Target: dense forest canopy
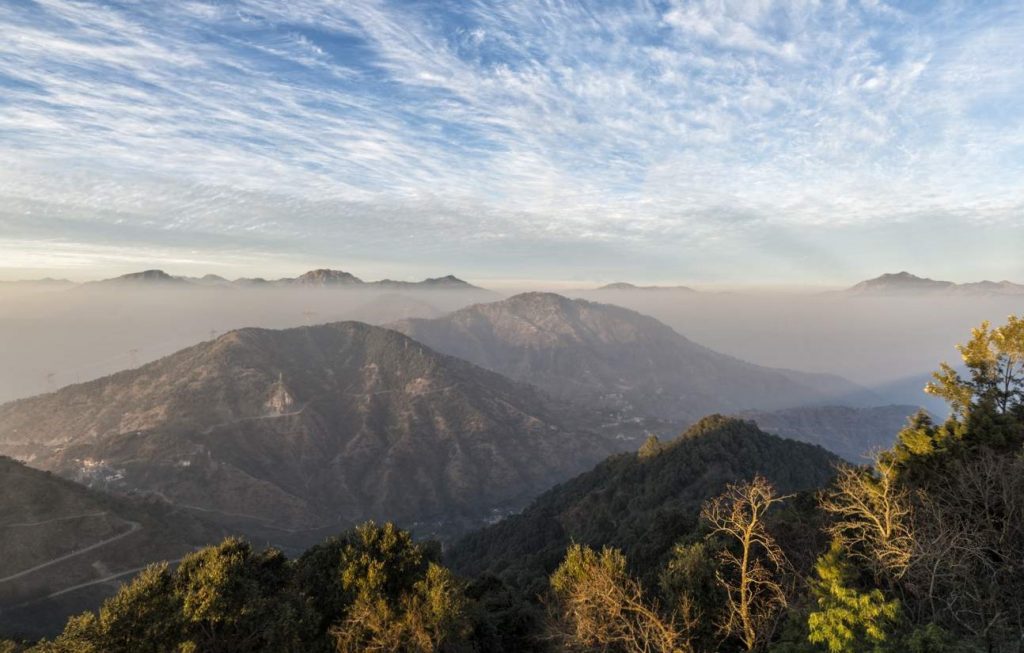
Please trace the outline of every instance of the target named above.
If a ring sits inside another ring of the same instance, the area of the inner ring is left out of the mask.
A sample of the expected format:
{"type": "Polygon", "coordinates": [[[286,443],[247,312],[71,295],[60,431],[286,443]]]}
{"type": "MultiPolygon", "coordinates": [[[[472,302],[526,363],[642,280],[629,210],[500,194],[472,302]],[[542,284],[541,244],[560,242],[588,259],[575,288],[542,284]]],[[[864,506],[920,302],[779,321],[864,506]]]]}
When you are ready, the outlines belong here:
{"type": "MultiPolygon", "coordinates": [[[[589,474],[552,491],[554,497],[575,494],[576,518],[595,522],[564,540],[566,514],[548,510],[548,527],[564,529],[554,537],[532,532],[543,544],[559,543],[556,560],[533,560],[529,564],[475,565],[473,576],[458,576],[444,565],[438,546],[418,542],[396,526],[367,524],[314,547],[296,559],[234,539],[194,552],[175,566],[150,566],[95,612],[73,617],[57,638],[33,644],[5,642],[0,650],[45,652],[282,651],[508,651],[695,652],[770,651],[774,653],[1022,651],[1024,629],[1024,318],[1011,317],[1004,326],[981,325],[960,349],[966,374],[944,364],[926,390],[949,401],[952,413],[943,424],[918,414],[872,466],[854,467],[820,456],[835,467],[816,492],[787,474],[780,463],[732,482],[685,485],[714,493],[673,503],[661,492],[687,447],[699,452],[710,441],[691,434],[672,443],[648,442],[639,453],[611,458],[589,474]],[[651,483],[622,483],[630,475],[650,475],[651,483]],[[639,519],[625,519],[636,506],[643,506],[639,519]],[[655,542],[657,534],[672,533],[671,542],[655,542]]],[[[805,451],[790,464],[806,466],[815,454],[770,436],[742,437],[743,422],[714,418],[700,426],[733,433],[714,442],[738,447],[761,446],[780,454],[805,451]]],[[[486,531],[454,550],[456,568],[466,570],[486,531]]],[[[540,529],[543,519],[519,516],[506,523],[540,529]]]]}

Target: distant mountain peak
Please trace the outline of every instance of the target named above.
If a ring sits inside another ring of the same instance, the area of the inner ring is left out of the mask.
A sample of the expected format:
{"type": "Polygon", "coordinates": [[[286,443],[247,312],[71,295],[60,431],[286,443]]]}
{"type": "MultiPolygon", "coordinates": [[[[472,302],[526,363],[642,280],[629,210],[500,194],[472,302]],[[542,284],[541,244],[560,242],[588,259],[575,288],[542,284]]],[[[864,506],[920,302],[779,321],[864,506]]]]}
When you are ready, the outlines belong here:
{"type": "Polygon", "coordinates": [[[421,284],[427,286],[439,286],[462,287],[475,287],[467,282],[453,275],[449,274],[442,277],[434,278],[426,278],[421,284]]]}
{"type": "Polygon", "coordinates": [[[345,285],[358,285],[363,284],[363,281],[350,273],[344,271],[324,268],[309,271],[292,280],[292,283],[301,285],[320,286],[345,285]]]}
{"type": "Polygon", "coordinates": [[[602,286],[596,289],[598,291],[666,291],[697,292],[689,287],[680,285],[672,286],[661,286],[655,285],[641,286],[627,282],[614,282],[602,286]]]}
{"type": "Polygon", "coordinates": [[[183,279],[171,275],[160,269],[150,269],[126,274],[116,277],[102,280],[95,283],[112,284],[147,284],[151,283],[166,284],[174,284],[187,283],[183,279]]]}
{"type": "Polygon", "coordinates": [[[570,425],[577,412],[549,400],[533,388],[433,350],[393,330],[350,321],[279,330],[248,328],[234,330],[140,367],[36,397],[0,405],[0,454],[34,457],[35,465],[104,488],[154,494],[198,509],[204,515],[225,516],[240,529],[329,529],[371,518],[426,523],[452,531],[480,523],[496,510],[520,509],[528,498],[590,465],[614,450],[611,441],[598,433],[570,425]],[[102,461],[105,470],[100,478],[89,461],[102,461]]]}
{"type": "Polygon", "coordinates": [[[621,415],[690,420],[709,413],[761,407],[777,408],[819,401],[830,395],[816,382],[787,371],[761,367],[712,351],[691,341],[656,319],[617,305],[569,298],[554,293],[527,292],[496,302],[476,304],[436,319],[407,319],[390,326],[443,353],[456,356],[515,379],[536,385],[558,398],[614,411],[621,415]]]}
{"type": "Polygon", "coordinates": [[[514,295],[501,302],[496,302],[495,305],[504,304],[508,306],[542,306],[563,307],[576,304],[581,305],[585,305],[589,303],[584,300],[575,300],[559,294],[551,292],[537,291],[531,291],[514,295]]]}
{"type": "Polygon", "coordinates": [[[393,289],[430,289],[483,291],[483,289],[469,283],[453,275],[450,274],[442,277],[428,278],[418,282],[408,281],[399,281],[388,279],[384,279],[379,281],[371,282],[367,285],[393,289]]]}
{"type": "Polygon", "coordinates": [[[1016,284],[1008,281],[994,282],[986,280],[975,282],[958,284],[953,282],[917,276],[907,271],[893,273],[887,273],[861,282],[844,291],[851,294],[902,294],[935,293],[965,295],[1024,294],[1024,285],[1016,284]]]}
{"type": "Polygon", "coordinates": [[[909,272],[904,270],[896,273],[884,273],[877,277],[859,283],[858,286],[872,286],[895,283],[904,284],[939,284],[945,286],[950,285],[952,282],[944,281],[937,281],[930,278],[918,276],[909,272]]]}

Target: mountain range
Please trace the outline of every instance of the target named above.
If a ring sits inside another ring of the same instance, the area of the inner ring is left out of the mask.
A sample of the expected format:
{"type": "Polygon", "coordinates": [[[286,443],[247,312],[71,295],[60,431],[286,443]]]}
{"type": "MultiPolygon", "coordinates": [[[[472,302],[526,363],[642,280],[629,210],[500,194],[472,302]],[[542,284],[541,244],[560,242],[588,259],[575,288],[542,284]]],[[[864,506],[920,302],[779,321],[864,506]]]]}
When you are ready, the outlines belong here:
{"type": "Polygon", "coordinates": [[[152,269],[82,284],[87,287],[102,286],[136,286],[143,285],[229,287],[238,286],[242,287],[285,286],[316,288],[339,287],[398,290],[422,289],[437,290],[461,290],[481,292],[489,292],[451,275],[412,282],[386,279],[378,281],[365,281],[345,271],[326,269],[311,270],[297,277],[271,280],[260,278],[241,278],[233,281],[217,275],[210,274],[200,277],[174,276],[157,269],[152,269]]]}
{"type": "Polygon", "coordinates": [[[531,383],[557,397],[587,405],[617,410],[628,416],[643,415],[691,423],[708,413],[756,409],[770,409],[828,402],[830,398],[863,392],[862,388],[838,377],[762,367],[714,351],[693,342],[653,318],[613,305],[573,299],[550,293],[524,293],[499,302],[472,305],[436,319],[410,319],[391,324],[393,328],[437,350],[464,359],[517,380],[531,383]]]}
{"type": "MultiPolygon", "coordinates": [[[[890,437],[914,409],[904,405],[867,410],[826,405],[837,396],[851,396],[864,390],[839,377],[759,366],[701,347],[654,318],[613,305],[532,292],[434,317],[403,319],[386,328],[351,321],[277,330],[238,328],[145,365],[0,406],[0,624],[8,632],[44,633],[69,613],[91,606],[141,566],[160,557],[174,560],[193,547],[229,531],[294,550],[369,518],[395,521],[421,535],[451,542],[480,526],[514,515],[462,540],[450,552],[455,565],[468,573],[535,576],[550,569],[571,540],[628,547],[631,560],[663,556],[668,546],[693,529],[698,504],[731,480],[765,473],[784,492],[818,488],[829,476],[836,457],[820,448],[764,434],[763,430],[824,445],[853,461],[863,450],[890,437]],[[680,425],[698,423],[676,439],[663,444],[649,433],[679,434],[680,425]],[[714,412],[740,413],[743,418],[699,418],[714,412]]],[[[354,312],[437,315],[433,307],[388,291],[354,312]]],[[[109,283],[143,286],[234,283],[210,277],[183,280],[154,270],[109,283]]],[[[352,284],[347,273],[320,269],[288,283],[314,287],[352,284]]]]}
{"type": "Polygon", "coordinates": [[[863,281],[843,292],[854,295],[901,295],[924,294],[974,295],[1024,295],[1024,285],[1006,281],[993,282],[988,280],[966,283],[955,283],[916,276],[906,271],[895,273],[887,273],[875,278],[863,281]]]}
{"type": "Polygon", "coordinates": [[[368,519],[394,519],[423,533],[454,533],[519,507],[542,490],[586,468],[616,448],[603,435],[580,428],[574,413],[528,386],[435,351],[394,331],[354,321],[276,331],[252,328],[234,331],[141,367],[51,393],[0,405],[0,452],[98,488],[156,496],[243,532],[283,542],[368,519]]]}

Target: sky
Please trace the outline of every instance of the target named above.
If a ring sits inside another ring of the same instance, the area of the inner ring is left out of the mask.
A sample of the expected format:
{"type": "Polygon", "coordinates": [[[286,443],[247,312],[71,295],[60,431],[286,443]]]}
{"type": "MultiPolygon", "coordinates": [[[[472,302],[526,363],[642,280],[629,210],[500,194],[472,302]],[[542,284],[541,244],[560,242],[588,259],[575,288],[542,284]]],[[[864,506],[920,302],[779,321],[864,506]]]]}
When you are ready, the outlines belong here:
{"type": "Polygon", "coordinates": [[[602,2],[300,0],[71,2],[63,0],[0,0],[0,280],[49,276],[85,279],[156,267],[178,274],[288,276],[316,266],[344,269],[363,277],[413,279],[452,273],[475,281],[500,283],[624,281],[643,283],[840,285],[899,270],[958,281],[1024,277],[1024,3],[854,0],[602,2]]]}

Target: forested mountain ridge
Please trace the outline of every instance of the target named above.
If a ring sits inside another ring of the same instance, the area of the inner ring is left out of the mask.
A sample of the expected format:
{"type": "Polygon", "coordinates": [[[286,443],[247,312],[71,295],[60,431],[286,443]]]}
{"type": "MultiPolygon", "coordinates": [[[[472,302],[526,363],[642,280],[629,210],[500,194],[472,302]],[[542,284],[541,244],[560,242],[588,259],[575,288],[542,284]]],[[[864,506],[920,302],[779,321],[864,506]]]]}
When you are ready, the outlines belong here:
{"type": "MultiPolygon", "coordinates": [[[[473,305],[437,319],[409,319],[390,326],[434,348],[519,380],[529,382],[561,398],[635,414],[692,422],[709,413],[752,409],[769,409],[825,402],[835,391],[823,392],[825,379],[797,372],[760,367],[711,350],[689,340],[653,318],[617,306],[567,298],[553,293],[525,293],[497,302],[473,305]]],[[[858,391],[857,386],[831,377],[848,395],[858,391]]]]}
{"type": "Polygon", "coordinates": [[[737,479],[763,475],[785,492],[817,489],[829,483],[838,459],[820,447],[765,434],[753,422],[715,415],[703,419],[673,440],[662,443],[652,438],[638,452],[615,455],[594,468],[542,494],[522,512],[460,539],[447,553],[447,560],[456,570],[467,575],[494,574],[515,582],[549,575],[561,559],[569,543],[575,542],[597,547],[612,546],[621,549],[639,568],[654,568],[677,540],[694,530],[701,504],[737,479]]]}
{"type": "Polygon", "coordinates": [[[614,450],[602,436],[578,428],[561,408],[528,386],[435,351],[396,332],[355,321],[283,330],[241,329],[136,369],[0,406],[0,451],[99,488],[152,493],[250,533],[259,533],[275,541],[294,531],[342,526],[373,517],[399,520],[424,532],[456,530],[522,504],[547,487],[585,469],[614,450]]]}

